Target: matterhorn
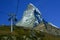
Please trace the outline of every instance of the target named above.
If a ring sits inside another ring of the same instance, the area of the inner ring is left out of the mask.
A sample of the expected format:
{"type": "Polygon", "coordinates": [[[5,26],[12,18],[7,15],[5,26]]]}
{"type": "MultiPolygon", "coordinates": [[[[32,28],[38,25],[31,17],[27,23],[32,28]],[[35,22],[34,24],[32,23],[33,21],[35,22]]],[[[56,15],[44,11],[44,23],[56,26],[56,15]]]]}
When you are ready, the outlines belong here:
{"type": "Polygon", "coordinates": [[[38,9],[39,8],[37,8],[32,4],[30,3],[27,8],[24,12],[24,14],[21,20],[22,21],[20,21],[15,25],[20,26],[31,28],[32,28],[38,25],[38,23],[39,25],[42,20],[41,13],[38,9]]]}
{"type": "Polygon", "coordinates": [[[31,3],[30,3],[27,8],[24,12],[23,16],[21,20],[17,22],[16,26],[27,28],[33,28],[35,30],[44,32],[55,35],[60,35],[60,29],[56,26],[49,22],[45,21],[41,14],[41,12],[37,9],[39,8],[37,8],[31,3]]]}

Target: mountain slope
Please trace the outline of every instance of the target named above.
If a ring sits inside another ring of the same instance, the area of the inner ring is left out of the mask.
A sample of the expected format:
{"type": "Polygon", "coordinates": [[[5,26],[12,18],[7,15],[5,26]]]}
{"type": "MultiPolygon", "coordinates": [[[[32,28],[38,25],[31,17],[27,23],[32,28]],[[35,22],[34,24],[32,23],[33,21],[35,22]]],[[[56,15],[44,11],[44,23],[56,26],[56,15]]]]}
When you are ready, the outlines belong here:
{"type": "Polygon", "coordinates": [[[44,32],[55,35],[60,35],[60,29],[56,27],[55,26],[50,24],[51,23],[45,22],[47,23],[41,22],[38,26],[33,29],[38,30],[44,32]]]}
{"type": "Polygon", "coordinates": [[[37,30],[25,29],[20,27],[14,26],[14,30],[11,34],[10,29],[10,27],[6,26],[1,26],[0,29],[0,40],[60,40],[60,36],[56,35],[54,35],[44,32],[37,30]]]}

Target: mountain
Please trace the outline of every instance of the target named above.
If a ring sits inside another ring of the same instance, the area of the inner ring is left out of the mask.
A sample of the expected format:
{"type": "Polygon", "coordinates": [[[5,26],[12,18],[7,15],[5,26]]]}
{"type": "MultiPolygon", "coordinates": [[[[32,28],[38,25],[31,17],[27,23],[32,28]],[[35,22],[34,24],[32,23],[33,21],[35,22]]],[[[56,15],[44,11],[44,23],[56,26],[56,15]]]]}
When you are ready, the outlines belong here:
{"type": "Polygon", "coordinates": [[[24,14],[21,20],[17,22],[19,23],[16,24],[16,26],[24,27],[25,28],[29,28],[40,31],[44,32],[55,35],[60,35],[60,29],[53,25],[53,24],[46,21],[44,19],[41,14],[41,12],[37,9],[39,8],[37,8],[31,3],[30,3],[27,8],[24,12],[24,14]]]}
{"type": "Polygon", "coordinates": [[[22,19],[19,21],[18,22],[17,24],[16,22],[16,26],[22,26],[30,28],[32,28],[40,23],[42,20],[40,11],[37,9],[39,8],[37,8],[31,3],[30,3],[27,8],[24,12],[22,19]]]}
{"type": "Polygon", "coordinates": [[[51,23],[47,22],[45,23],[42,21],[38,26],[34,28],[35,30],[44,32],[55,35],[60,35],[60,29],[56,27],[51,23]]]}
{"type": "Polygon", "coordinates": [[[16,25],[13,25],[13,32],[11,32],[11,30],[10,26],[6,26],[4,25],[0,26],[0,40],[60,40],[60,29],[51,23],[50,23],[45,20],[44,21],[44,17],[43,19],[41,13],[38,9],[39,8],[37,8],[32,4],[30,3],[27,8],[24,12],[24,14],[21,20],[16,23],[16,25]]]}

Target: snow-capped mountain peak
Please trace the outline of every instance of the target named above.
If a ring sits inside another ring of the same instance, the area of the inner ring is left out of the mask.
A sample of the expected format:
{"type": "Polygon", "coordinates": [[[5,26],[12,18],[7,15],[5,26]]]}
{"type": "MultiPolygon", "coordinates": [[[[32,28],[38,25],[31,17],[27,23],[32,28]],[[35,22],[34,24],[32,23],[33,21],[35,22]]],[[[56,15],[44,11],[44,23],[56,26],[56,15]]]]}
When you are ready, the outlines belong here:
{"type": "Polygon", "coordinates": [[[30,3],[27,8],[24,12],[23,16],[21,20],[21,21],[16,24],[18,26],[31,27],[33,27],[39,24],[42,20],[41,13],[38,9],[39,8],[37,8],[31,3],[30,3]]]}

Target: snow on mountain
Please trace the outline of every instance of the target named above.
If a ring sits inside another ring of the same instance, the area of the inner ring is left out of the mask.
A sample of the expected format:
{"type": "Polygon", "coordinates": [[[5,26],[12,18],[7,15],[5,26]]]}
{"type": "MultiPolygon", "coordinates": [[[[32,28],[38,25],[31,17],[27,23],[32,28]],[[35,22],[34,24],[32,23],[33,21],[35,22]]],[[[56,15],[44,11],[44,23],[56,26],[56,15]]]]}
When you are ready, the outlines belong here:
{"type": "Polygon", "coordinates": [[[20,26],[29,27],[33,27],[39,24],[42,20],[40,11],[37,9],[39,8],[37,8],[31,3],[30,3],[27,8],[24,12],[23,19],[22,17],[21,21],[20,21],[15,25],[20,26]]]}
{"type": "Polygon", "coordinates": [[[48,24],[50,24],[50,25],[55,27],[58,28],[59,28],[59,27],[49,22],[48,24]]]}

